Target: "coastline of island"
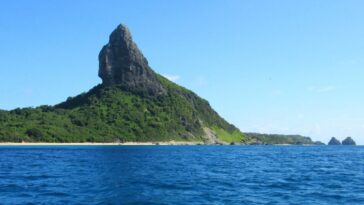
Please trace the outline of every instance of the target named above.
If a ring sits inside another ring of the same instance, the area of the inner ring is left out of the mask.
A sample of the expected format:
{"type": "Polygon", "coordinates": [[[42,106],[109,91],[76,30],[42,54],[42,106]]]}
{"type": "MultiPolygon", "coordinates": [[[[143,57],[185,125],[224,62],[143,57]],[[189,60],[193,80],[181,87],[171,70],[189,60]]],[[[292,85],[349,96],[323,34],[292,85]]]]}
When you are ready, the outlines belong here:
{"type": "Polygon", "coordinates": [[[207,143],[196,141],[168,141],[166,142],[126,142],[122,143],[114,142],[80,142],[64,143],[54,142],[56,143],[48,142],[0,142],[0,147],[3,146],[159,146],[157,145],[164,146],[191,146],[202,145],[206,146],[210,145],[214,146],[214,145],[243,146],[299,146],[318,146],[314,144],[299,144],[301,145],[293,144],[255,144],[233,143],[207,143]]]}
{"type": "Polygon", "coordinates": [[[106,143],[98,142],[88,142],[62,143],[56,142],[58,143],[46,142],[2,142],[1,141],[0,146],[141,146],[162,145],[201,145],[205,143],[201,142],[187,142],[173,141],[170,141],[166,142],[126,142],[122,143],[114,142],[104,142],[106,143]]]}

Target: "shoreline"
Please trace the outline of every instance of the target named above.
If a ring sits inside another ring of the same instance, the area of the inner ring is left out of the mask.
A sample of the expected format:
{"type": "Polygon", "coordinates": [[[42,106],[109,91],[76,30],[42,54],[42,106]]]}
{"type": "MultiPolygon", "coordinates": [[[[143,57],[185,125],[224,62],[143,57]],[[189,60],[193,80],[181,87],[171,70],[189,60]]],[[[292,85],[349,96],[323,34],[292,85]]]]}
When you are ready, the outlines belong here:
{"type": "MultiPolygon", "coordinates": [[[[110,143],[94,142],[80,142],[70,143],[66,143],[38,142],[0,142],[0,147],[3,146],[175,146],[186,146],[207,145],[223,145],[252,146],[297,146],[297,145],[289,144],[275,144],[267,145],[245,144],[227,144],[229,143],[221,144],[207,144],[203,142],[195,141],[196,142],[186,141],[169,141],[165,142],[128,142],[120,143],[114,142],[110,143]]],[[[299,146],[319,146],[317,145],[304,144],[302,145],[298,145],[299,146]]]]}
{"type": "Polygon", "coordinates": [[[171,141],[167,142],[131,142],[119,143],[115,142],[111,143],[101,143],[97,142],[93,143],[94,142],[66,143],[61,143],[41,142],[22,142],[18,143],[14,142],[2,142],[1,141],[0,146],[141,146],[162,145],[202,145],[205,143],[201,142],[186,142],[171,141]]]}

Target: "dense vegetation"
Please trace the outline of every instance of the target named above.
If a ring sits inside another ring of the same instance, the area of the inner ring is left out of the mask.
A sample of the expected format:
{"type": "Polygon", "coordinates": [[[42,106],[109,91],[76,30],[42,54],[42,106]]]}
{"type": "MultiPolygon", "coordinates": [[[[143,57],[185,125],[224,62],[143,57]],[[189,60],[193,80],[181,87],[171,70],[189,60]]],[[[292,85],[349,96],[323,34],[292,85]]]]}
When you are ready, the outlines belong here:
{"type": "Polygon", "coordinates": [[[284,144],[303,145],[323,145],[323,143],[319,142],[313,142],[310,137],[307,137],[299,135],[287,135],[273,134],[269,134],[249,133],[245,133],[246,137],[251,139],[255,139],[257,144],[284,144]]]}
{"type": "Polygon", "coordinates": [[[86,93],[81,94],[55,106],[42,106],[35,108],[26,108],[9,111],[0,111],[0,141],[10,142],[95,142],[134,141],[138,142],[145,141],[167,141],[171,140],[182,141],[204,141],[204,126],[213,130],[219,139],[228,142],[240,142],[245,140],[244,135],[236,128],[223,119],[210,107],[209,103],[192,92],[169,81],[162,76],[158,76],[159,80],[168,91],[167,95],[154,95],[143,92],[131,92],[126,88],[115,85],[111,86],[98,85],[86,93]]]}

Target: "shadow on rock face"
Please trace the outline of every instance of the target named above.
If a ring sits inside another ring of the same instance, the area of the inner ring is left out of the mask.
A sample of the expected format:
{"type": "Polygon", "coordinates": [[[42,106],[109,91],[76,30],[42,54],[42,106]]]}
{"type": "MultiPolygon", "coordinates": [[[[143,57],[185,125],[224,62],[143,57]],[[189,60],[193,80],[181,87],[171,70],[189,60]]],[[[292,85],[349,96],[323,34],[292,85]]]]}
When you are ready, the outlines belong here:
{"type": "Polygon", "coordinates": [[[126,88],[130,91],[145,92],[156,95],[165,94],[166,90],[158,80],[154,71],[149,67],[148,62],[132,39],[132,37],[127,27],[121,24],[110,34],[108,45],[107,43],[100,52],[99,57],[99,76],[102,80],[104,85],[119,85],[126,88]]]}

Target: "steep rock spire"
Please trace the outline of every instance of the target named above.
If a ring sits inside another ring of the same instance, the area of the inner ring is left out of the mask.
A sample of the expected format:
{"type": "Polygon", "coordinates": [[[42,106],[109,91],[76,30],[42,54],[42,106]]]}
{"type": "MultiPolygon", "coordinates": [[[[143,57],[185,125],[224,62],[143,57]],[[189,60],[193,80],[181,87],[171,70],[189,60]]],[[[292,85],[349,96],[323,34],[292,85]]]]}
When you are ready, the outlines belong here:
{"type": "Polygon", "coordinates": [[[128,28],[124,25],[120,24],[110,35],[108,44],[105,45],[100,52],[99,57],[99,76],[102,80],[104,85],[119,85],[128,90],[139,92],[145,92],[153,94],[162,94],[166,92],[166,90],[157,79],[157,76],[153,70],[149,67],[147,59],[143,55],[134,42],[128,28]]]}

